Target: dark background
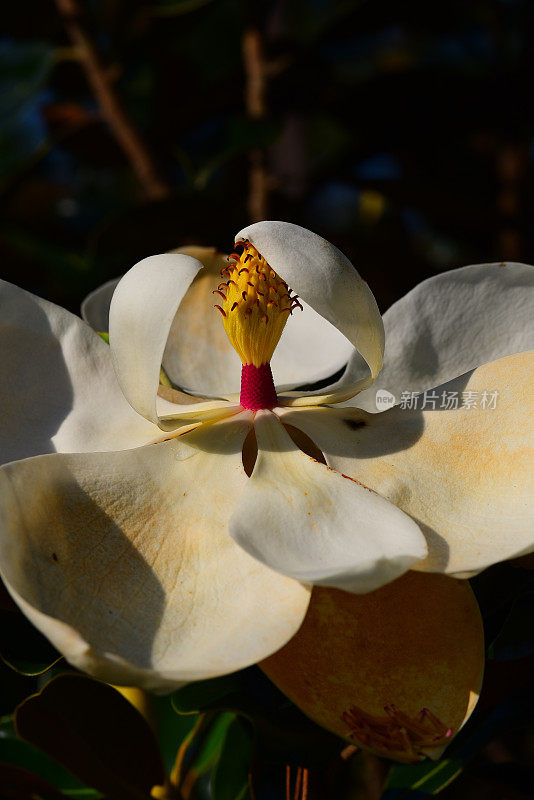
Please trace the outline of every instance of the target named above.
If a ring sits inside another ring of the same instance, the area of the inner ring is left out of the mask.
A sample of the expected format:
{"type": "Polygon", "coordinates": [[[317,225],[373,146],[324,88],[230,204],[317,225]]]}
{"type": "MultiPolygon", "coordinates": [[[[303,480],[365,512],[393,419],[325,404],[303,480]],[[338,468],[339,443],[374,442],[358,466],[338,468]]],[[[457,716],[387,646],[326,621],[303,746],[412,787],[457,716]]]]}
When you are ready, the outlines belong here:
{"type": "Polygon", "coordinates": [[[277,218],[300,223],[324,235],[348,254],[371,285],[383,310],[420,280],[439,271],[475,262],[532,259],[532,166],[534,122],[532,107],[533,57],[529,47],[534,8],[529,0],[446,2],[382,0],[289,0],[249,3],[238,0],[132,0],[29,0],[4,6],[0,44],[0,204],[0,275],[75,311],[86,293],[147,255],[192,242],[231,249],[234,234],[252,219],[277,218]],[[126,111],[118,121],[87,81],[96,77],[126,111]],[[125,123],[141,139],[142,160],[123,145],[125,123]],[[149,176],[139,175],[147,159],[149,176]]]}
{"type": "MultiPolygon", "coordinates": [[[[319,232],[346,252],[372,287],[383,310],[422,279],[441,271],[479,261],[533,260],[533,168],[534,144],[532,28],[534,9],[532,0],[484,0],[437,2],[419,0],[283,0],[267,3],[235,0],[51,0],[3,3],[0,57],[0,276],[77,312],[84,296],[105,280],[117,276],[144,256],[194,242],[230,251],[235,233],[250,221],[265,218],[290,220],[319,232]]],[[[533,775],[532,696],[525,687],[524,706],[441,797],[499,800],[530,797],[533,775]]],[[[529,673],[500,672],[490,665],[488,674],[498,693],[525,686],[529,673]]],[[[361,798],[379,797],[379,778],[362,793],[361,798]]]]}

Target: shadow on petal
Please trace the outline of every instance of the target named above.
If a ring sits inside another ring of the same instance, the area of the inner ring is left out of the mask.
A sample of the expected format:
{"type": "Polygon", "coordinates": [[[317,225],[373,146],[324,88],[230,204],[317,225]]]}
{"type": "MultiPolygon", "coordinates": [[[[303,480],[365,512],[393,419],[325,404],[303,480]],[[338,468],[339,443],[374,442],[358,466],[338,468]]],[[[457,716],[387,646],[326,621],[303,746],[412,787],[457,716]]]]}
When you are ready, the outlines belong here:
{"type": "MultiPolygon", "coordinates": [[[[131,541],[123,530],[65,470],[62,475],[63,489],[45,493],[38,490],[24,497],[24,515],[16,513],[17,493],[3,498],[9,544],[2,556],[2,567],[5,579],[10,588],[31,607],[51,618],[50,628],[44,631],[58,648],[74,663],[83,668],[76,655],[78,651],[85,654],[80,642],[69,636],[62,626],[54,625],[55,620],[72,628],[94,653],[104,658],[117,657],[141,669],[150,669],[153,659],[154,637],[160,626],[165,605],[165,592],[153,568],[135,545],[135,531],[131,541]],[[19,536],[11,528],[20,526],[19,536]]],[[[153,514],[148,504],[145,511],[147,523],[153,514]]]]}
{"type": "Polygon", "coordinates": [[[52,439],[73,407],[74,395],[60,340],[61,335],[66,339],[75,337],[76,331],[67,327],[57,330],[62,314],[69,317],[68,313],[8,283],[0,282],[0,380],[2,393],[0,403],[0,463],[56,451],[52,439]]]}

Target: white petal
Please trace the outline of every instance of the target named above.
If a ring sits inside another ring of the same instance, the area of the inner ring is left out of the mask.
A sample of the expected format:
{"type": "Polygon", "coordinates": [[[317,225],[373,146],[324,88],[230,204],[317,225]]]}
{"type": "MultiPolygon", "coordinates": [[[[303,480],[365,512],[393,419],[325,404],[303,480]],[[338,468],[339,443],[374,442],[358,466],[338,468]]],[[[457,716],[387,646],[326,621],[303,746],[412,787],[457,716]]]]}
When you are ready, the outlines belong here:
{"type": "Polygon", "coordinates": [[[365,359],[370,370],[370,375],[350,385],[345,385],[340,395],[324,394],[288,401],[294,405],[331,402],[337,402],[350,397],[369,386],[381,369],[384,347],[384,328],[376,302],[367,284],[361,278],[349,260],[335,247],[319,236],[299,226],[279,221],[265,221],[251,225],[238,233],[236,241],[250,241],[285,282],[316,311],[339,330],[365,359]]]}
{"type": "Polygon", "coordinates": [[[468,577],[497,562],[534,551],[534,404],[532,392],[534,381],[534,352],[510,356],[480,367],[436,389],[436,410],[430,410],[434,391],[427,394],[427,410],[404,410],[399,406],[378,415],[355,409],[323,409],[287,412],[282,419],[302,430],[316,442],[332,467],[364,482],[388,498],[417,522],[427,538],[429,555],[416,569],[468,577]],[[456,392],[462,403],[462,392],[472,392],[478,407],[444,410],[440,408],[444,391],[449,398],[456,392]],[[498,392],[496,408],[482,408],[484,393],[498,392]]]}
{"type": "MultiPolygon", "coordinates": [[[[90,293],[83,301],[81,305],[81,316],[96,332],[109,332],[109,311],[112,297],[116,287],[123,276],[119,276],[106,282],[90,293]]],[[[170,251],[174,254],[183,254],[193,257],[202,263],[205,270],[218,275],[222,267],[226,265],[225,256],[217,252],[215,248],[211,248],[193,245],[189,245],[170,251]]]]}
{"type": "Polygon", "coordinates": [[[297,449],[275,415],[267,411],[257,413],[255,420],[258,454],[254,469],[241,497],[230,523],[231,536],[251,555],[276,570],[299,580],[339,588],[356,593],[372,591],[402,574],[426,555],[425,540],[415,523],[391,504],[364,485],[332,470],[297,449]]]}
{"type": "MultiPolygon", "coordinates": [[[[217,299],[212,293],[221,282],[220,270],[227,265],[226,257],[214,248],[187,246],[174,251],[192,256],[202,262],[204,268],[198,273],[181,302],[172,323],[163,356],[163,366],[174,384],[186,388],[189,392],[206,396],[225,396],[240,390],[241,363],[226,334],[218,312],[212,308],[217,299]]],[[[293,315],[290,324],[286,325],[281,340],[271,363],[275,383],[288,389],[328,378],[346,364],[353,350],[352,345],[339,331],[304,302],[304,310],[293,315]]],[[[112,295],[120,279],[116,278],[106,283],[90,294],[82,304],[82,316],[96,331],[109,331],[109,308],[112,295]]]]}
{"type": "Polygon", "coordinates": [[[116,380],[108,345],[81,320],[69,312],[4,281],[0,281],[0,463],[54,451],[81,452],[136,447],[153,439],[158,433],[157,428],[134,412],[125,399],[116,380]]]}
{"type": "MultiPolygon", "coordinates": [[[[228,395],[240,391],[241,363],[224,330],[219,312],[212,308],[217,299],[213,292],[221,282],[220,270],[227,265],[226,257],[206,248],[195,248],[211,253],[210,260],[201,252],[196,255],[205,267],[196,277],[180,305],[172,324],[163,359],[164,366],[172,382],[195,393],[214,396],[228,395]]],[[[285,389],[327,378],[347,363],[353,347],[340,332],[304,302],[304,310],[294,314],[286,326],[271,363],[275,385],[283,385],[285,389]]],[[[191,247],[188,252],[195,255],[191,247]]]]}
{"type": "MultiPolygon", "coordinates": [[[[169,329],[178,307],[190,284],[203,265],[197,260],[182,254],[167,254],[147,258],[135,265],[120,281],[113,296],[110,309],[110,347],[118,381],[128,401],[137,412],[166,430],[173,428],[169,414],[162,423],[157,411],[156,400],[159,384],[160,367],[169,329]]],[[[173,417],[179,427],[182,411],[187,415],[193,408],[188,404],[184,406],[177,406],[173,417]]],[[[205,404],[199,404],[194,413],[201,413],[205,404]]],[[[226,401],[219,401],[224,416],[226,401]]],[[[210,402],[205,409],[211,413],[214,405],[210,402]]],[[[191,397],[191,405],[198,399],[191,397]]]]}
{"type": "Polygon", "coordinates": [[[81,305],[81,314],[83,319],[97,332],[109,332],[109,310],[113,294],[121,278],[115,278],[105,283],[89,294],[83,301],[81,305]]]}
{"type": "Polygon", "coordinates": [[[271,364],[275,385],[283,387],[283,391],[302,385],[314,383],[332,376],[346,364],[354,349],[351,342],[301,298],[303,310],[296,309],[287,322],[272,359],[271,364]]]}
{"type": "MultiPolygon", "coordinates": [[[[386,343],[383,370],[374,385],[352,403],[372,412],[377,412],[376,392],[384,389],[392,393],[398,402],[403,391],[418,392],[441,384],[482,364],[534,348],[534,267],[525,264],[503,263],[473,265],[439,274],[421,283],[384,313],[386,343]]],[[[338,386],[351,383],[364,373],[365,367],[354,356],[338,386]]]]}
{"type": "MultiPolygon", "coordinates": [[[[171,326],[163,357],[163,365],[173,383],[194,393],[206,396],[218,396],[240,391],[241,363],[225,332],[220,313],[214,307],[221,299],[213,293],[223,279],[220,275],[221,269],[229,264],[225,257],[214,249],[194,248],[199,253],[195,256],[204,265],[189,288],[178,309],[171,326]]],[[[194,249],[188,249],[189,254],[194,255],[194,249]]]]}
{"type": "Polygon", "coordinates": [[[0,468],[0,562],[3,579],[24,612],[74,665],[108,682],[137,684],[158,689],[235,670],[255,662],[283,645],[298,629],[308,605],[309,589],[264,567],[239,548],[228,535],[228,521],[238,497],[247,481],[241,462],[241,446],[252,420],[245,413],[236,421],[205,426],[178,439],[121,453],[40,456],[0,468]]]}

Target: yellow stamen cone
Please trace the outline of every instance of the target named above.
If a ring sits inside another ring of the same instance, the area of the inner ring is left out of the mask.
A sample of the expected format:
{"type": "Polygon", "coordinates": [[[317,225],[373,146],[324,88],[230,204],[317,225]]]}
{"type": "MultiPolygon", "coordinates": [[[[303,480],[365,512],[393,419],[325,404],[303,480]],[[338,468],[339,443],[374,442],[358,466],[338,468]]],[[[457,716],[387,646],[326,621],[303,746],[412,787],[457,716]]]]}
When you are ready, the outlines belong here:
{"type": "Polygon", "coordinates": [[[301,307],[296,297],[292,295],[287,285],[276,273],[250,243],[244,242],[242,254],[235,253],[230,256],[228,266],[220,273],[224,280],[215,291],[222,299],[222,304],[216,306],[222,314],[224,327],[230,341],[244,365],[250,364],[258,368],[269,363],[285,326],[287,319],[295,307],[301,307]]]}

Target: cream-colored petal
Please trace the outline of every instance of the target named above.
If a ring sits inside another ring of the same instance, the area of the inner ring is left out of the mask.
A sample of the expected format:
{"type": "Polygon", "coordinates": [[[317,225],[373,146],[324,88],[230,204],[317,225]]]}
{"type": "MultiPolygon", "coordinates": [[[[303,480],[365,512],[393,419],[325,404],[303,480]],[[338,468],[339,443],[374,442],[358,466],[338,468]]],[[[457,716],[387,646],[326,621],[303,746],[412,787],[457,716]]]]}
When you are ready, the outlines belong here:
{"type": "Polygon", "coordinates": [[[168,442],[119,453],[41,456],[7,465],[0,469],[0,567],[3,579],[24,612],[75,666],[111,683],[135,683],[151,689],[171,688],[182,682],[227,673],[253,663],[282,646],[298,629],[307,607],[310,589],[265,567],[238,548],[228,534],[228,519],[247,481],[241,461],[241,447],[252,421],[248,412],[230,421],[208,425],[168,442]]]}
{"type": "MultiPolygon", "coordinates": [[[[191,245],[180,248],[172,252],[190,256],[201,262],[203,267],[194,278],[177,311],[171,324],[162,359],[165,370],[175,385],[183,387],[194,393],[204,396],[219,396],[240,391],[241,364],[235,351],[230,343],[222,325],[219,312],[213,307],[217,300],[213,293],[222,280],[220,270],[227,265],[226,256],[211,248],[191,245]]],[[[113,293],[120,278],[104,284],[89,295],[82,304],[82,316],[95,330],[109,331],[109,309],[113,293]]]]}
{"type": "Polygon", "coordinates": [[[236,242],[247,240],[260,252],[271,266],[290,287],[317,312],[340,331],[364,358],[370,370],[370,375],[344,386],[341,392],[310,395],[305,398],[285,398],[284,405],[308,405],[330,402],[340,402],[358,393],[371,384],[381,368],[384,348],[384,327],[375,299],[367,284],[361,278],[349,260],[335,247],[319,236],[299,226],[279,221],[263,221],[244,228],[236,235],[236,242]]]}
{"type": "MultiPolygon", "coordinates": [[[[385,409],[376,403],[376,392],[382,390],[390,391],[399,403],[403,392],[419,392],[441,384],[480,365],[515,353],[534,349],[534,267],[517,263],[504,262],[491,264],[473,265],[439,274],[421,283],[384,313],[386,343],[383,368],[376,382],[351,403],[372,412],[385,409]]],[[[365,365],[355,355],[337,387],[352,383],[365,373],[365,365]]]]}
{"type": "Polygon", "coordinates": [[[257,412],[254,424],[258,446],[258,456],[251,476],[243,492],[230,522],[230,532],[235,541],[255,558],[282,573],[302,581],[341,588],[353,592],[369,592],[396,578],[426,555],[425,539],[415,523],[398,509],[366,486],[330,469],[299,450],[294,444],[275,415],[268,411],[257,412]]]}
{"type": "Polygon", "coordinates": [[[189,286],[202,265],[199,261],[183,254],[164,254],[146,258],[137,264],[121,279],[111,300],[109,328],[111,353],[118,381],[127,400],[138,413],[156,424],[159,420],[156,408],[161,362],[170,327],[177,309],[189,286]]]}
{"type": "Polygon", "coordinates": [[[362,481],[388,498],[417,522],[427,538],[429,555],[416,569],[468,575],[478,572],[494,563],[534,551],[534,403],[532,389],[534,382],[534,352],[510,356],[480,367],[426,394],[426,410],[421,410],[424,394],[418,399],[419,409],[407,410],[399,406],[380,414],[371,414],[358,409],[322,409],[293,411],[285,414],[282,420],[304,431],[319,447],[332,467],[362,481]],[[462,403],[475,402],[477,406],[446,410],[439,405],[455,397],[462,403]]]}
{"type": "Polygon", "coordinates": [[[237,403],[234,404],[226,402],[216,401],[209,401],[204,403],[190,404],[186,406],[173,406],[167,405],[169,413],[159,417],[159,428],[167,432],[175,430],[184,425],[197,424],[220,420],[233,416],[243,411],[242,406],[237,403]]]}
{"type": "Polygon", "coordinates": [[[115,377],[108,346],[82,320],[65,310],[4,281],[0,281],[0,463],[49,452],[82,452],[136,447],[153,439],[159,429],[138,415],[125,400],[115,377]]]}
{"type": "Polygon", "coordinates": [[[184,251],[200,260],[204,267],[195,278],[176,313],[171,326],[163,357],[163,365],[173,383],[195,393],[200,393],[206,396],[219,396],[240,390],[241,363],[225,332],[219,311],[213,307],[221,299],[212,293],[223,280],[219,272],[228,264],[225,256],[213,248],[184,248],[184,251]]]}
{"type": "MultiPolygon", "coordinates": [[[[163,355],[163,366],[175,385],[184,387],[194,394],[206,396],[225,396],[240,390],[241,363],[224,330],[219,314],[213,307],[218,298],[212,294],[222,280],[220,270],[227,265],[226,257],[214,248],[187,245],[173,252],[197,258],[203,265],[203,269],[198,272],[182,301],[173,320],[163,355]]],[[[346,364],[353,350],[352,345],[339,331],[304,302],[303,311],[294,314],[285,329],[271,363],[275,382],[286,390],[327,378],[346,364]]],[[[120,277],[106,283],[90,294],[82,304],[82,316],[96,331],[109,331],[109,306],[120,277]]]]}
{"type": "Polygon", "coordinates": [[[305,300],[301,299],[302,310],[296,309],[288,320],[273,356],[271,364],[275,385],[282,387],[282,391],[288,391],[300,385],[311,384],[329,377],[339,371],[348,361],[354,349],[348,339],[334,326],[312,308],[305,300]]]}
{"type": "Polygon", "coordinates": [[[314,590],[308,613],[300,630],[287,645],[260,665],[270,678],[313,720],[360,747],[398,761],[413,762],[425,755],[436,758],[469,717],[478,700],[484,664],[483,627],[475,597],[468,584],[447,577],[409,572],[396,581],[374,592],[361,596],[320,588],[314,590]]]}
{"type": "MultiPolygon", "coordinates": [[[[109,311],[112,297],[116,287],[123,276],[119,276],[106,282],[90,293],[83,301],[81,305],[81,316],[96,332],[109,332],[109,311]]],[[[169,251],[174,254],[184,254],[196,259],[202,263],[205,270],[218,275],[222,267],[226,264],[225,257],[214,248],[205,247],[194,245],[189,245],[169,251]]]]}
{"type": "Polygon", "coordinates": [[[109,332],[109,310],[113,294],[121,278],[120,277],[108,281],[100,286],[89,294],[83,301],[81,305],[81,314],[83,319],[97,332],[109,332]]]}
{"type": "MultiPolygon", "coordinates": [[[[213,306],[218,302],[218,297],[212,293],[224,279],[220,275],[220,270],[227,265],[226,257],[218,254],[218,258],[198,274],[182,302],[173,321],[163,359],[164,367],[174,383],[196,393],[218,396],[239,392],[241,376],[241,363],[225,332],[219,313],[213,306]]],[[[329,377],[346,364],[353,350],[352,345],[339,331],[304,302],[303,310],[295,312],[287,323],[271,363],[275,383],[289,389],[329,377]]],[[[206,260],[199,254],[198,258],[206,265],[206,260]]]]}

